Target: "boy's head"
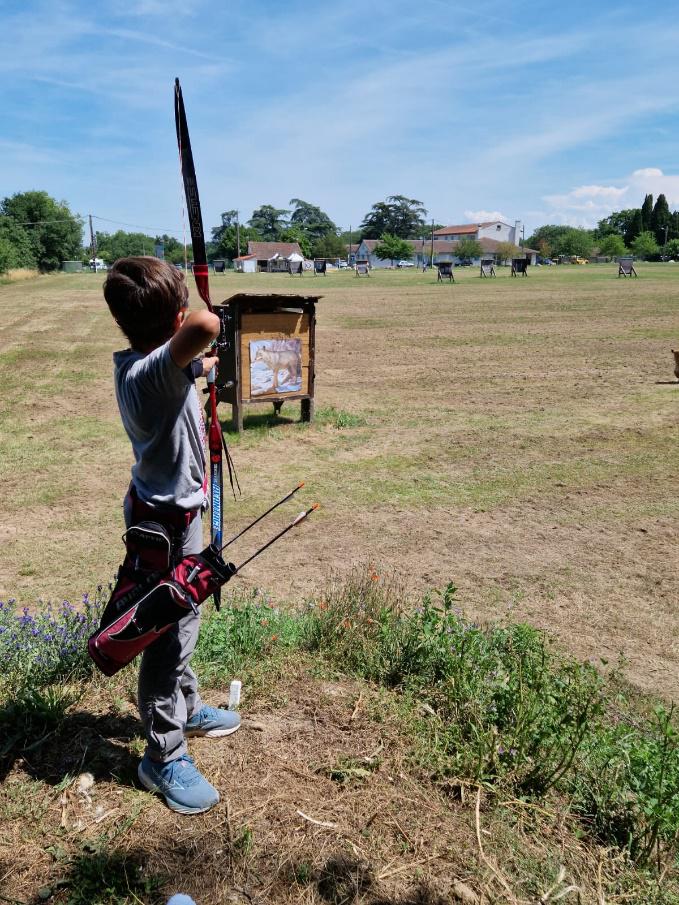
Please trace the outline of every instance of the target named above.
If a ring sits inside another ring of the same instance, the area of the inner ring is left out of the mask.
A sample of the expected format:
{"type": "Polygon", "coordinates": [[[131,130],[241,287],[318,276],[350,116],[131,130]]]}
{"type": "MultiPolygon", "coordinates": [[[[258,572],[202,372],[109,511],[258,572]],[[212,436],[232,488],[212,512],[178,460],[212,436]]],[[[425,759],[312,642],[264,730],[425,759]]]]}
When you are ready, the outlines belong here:
{"type": "Polygon", "coordinates": [[[138,256],[118,259],[108,273],[104,286],[104,295],[110,311],[122,331],[129,340],[132,348],[141,351],[147,351],[167,341],[176,332],[179,313],[188,306],[188,290],[181,272],[171,263],[149,256],[138,256]]]}

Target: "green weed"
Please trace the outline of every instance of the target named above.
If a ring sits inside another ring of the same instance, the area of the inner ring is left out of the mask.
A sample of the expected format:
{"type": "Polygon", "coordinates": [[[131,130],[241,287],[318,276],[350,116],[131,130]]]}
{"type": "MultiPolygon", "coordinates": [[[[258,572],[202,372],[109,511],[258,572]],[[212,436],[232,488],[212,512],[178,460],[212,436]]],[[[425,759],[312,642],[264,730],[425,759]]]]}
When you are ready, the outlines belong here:
{"type": "Polygon", "coordinates": [[[587,738],[569,785],[574,811],[587,821],[595,835],[617,845],[628,852],[638,866],[646,866],[654,860],[660,866],[661,857],[669,858],[676,852],[679,839],[679,732],[673,721],[673,709],[658,705],[650,718],[635,721],[631,713],[619,722],[604,727],[587,738]]]}
{"type": "Polygon", "coordinates": [[[70,875],[58,885],[68,888],[68,905],[130,905],[144,901],[158,892],[162,882],[158,876],[147,875],[144,871],[142,859],[122,852],[109,852],[102,846],[86,844],[79,855],[70,862],[70,875]]]}
{"type": "Polygon", "coordinates": [[[315,418],[316,423],[320,425],[330,425],[339,430],[347,428],[362,426],[366,424],[366,419],[362,416],[351,413],[344,410],[338,409],[334,406],[330,406],[316,410],[315,418]]]}
{"type": "Polygon", "coordinates": [[[265,659],[294,644],[300,630],[297,620],[273,606],[262,592],[256,590],[248,595],[235,595],[225,601],[222,609],[204,620],[193,660],[205,681],[224,681],[226,677],[237,675],[243,677],[254,675],[265,659]]]}
{"type": "Polygon", "coordinates": [[[593,668],[555,655],[542,634],[526,625],[483,628],[464,619],[456,607],[455,588],[450,584],[441,594],[429,594],[413,614],[399,610],[369,573],[333,591],[308,622],[308,642],[312,649],[322,649],[345,667],[373,681],[407,692],[415,700],[426,703],[436,714],[436,749],[445,755],[445,772],[483,782],[502,782],[521,794],[544,794],[569,770],[591,720],[602,711],[601,679],[593,668]]]}

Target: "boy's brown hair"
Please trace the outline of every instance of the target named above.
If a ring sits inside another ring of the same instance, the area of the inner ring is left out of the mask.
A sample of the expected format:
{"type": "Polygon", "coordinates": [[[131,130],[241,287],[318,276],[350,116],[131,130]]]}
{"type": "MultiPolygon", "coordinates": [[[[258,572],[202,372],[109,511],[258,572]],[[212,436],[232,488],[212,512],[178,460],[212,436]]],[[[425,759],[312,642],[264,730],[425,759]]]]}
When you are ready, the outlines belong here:
{"type": "Polygon", "coordinates": [[[182,273],[172,264],[151,256],[136,256],[118,259],[109,272],[104,285],[104,296],[112,315],[134,349],[142,351],[166,342],[173,335],[177,314],[188,305],[188,290],[182,273]]]}

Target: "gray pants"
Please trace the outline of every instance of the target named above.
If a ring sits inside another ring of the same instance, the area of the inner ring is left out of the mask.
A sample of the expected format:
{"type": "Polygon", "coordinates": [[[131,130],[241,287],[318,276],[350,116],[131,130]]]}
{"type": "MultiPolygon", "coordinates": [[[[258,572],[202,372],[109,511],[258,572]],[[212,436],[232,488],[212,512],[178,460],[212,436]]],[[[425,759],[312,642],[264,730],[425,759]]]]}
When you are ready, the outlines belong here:
{"type": "MultiPolygon", "coordinates": [[[[138,686],[138,707],[147,743],[147,753],[153,761],[168,762],[176,759],[187,752],[184,730],[188,718],[203,706],[198,690],[197,678],[189,663],[197,641],[201,615],[190,612],[142,652],[138,686]]],[[[201,517],[196,517],[184,533],[181,542],[181,551],[184,556],[203,550],[201,517]]],[[[127,497],[124,508],[125,522],[129,527],[131,514],[127,497]]]]}

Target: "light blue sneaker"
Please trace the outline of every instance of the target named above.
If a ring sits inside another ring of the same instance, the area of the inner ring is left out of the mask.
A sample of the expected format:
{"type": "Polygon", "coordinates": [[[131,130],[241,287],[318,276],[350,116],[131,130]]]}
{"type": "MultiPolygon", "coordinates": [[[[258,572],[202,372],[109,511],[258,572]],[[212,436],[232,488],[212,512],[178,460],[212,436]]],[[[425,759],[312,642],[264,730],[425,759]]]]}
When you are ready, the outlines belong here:
{"type": "Polygon", "coordinates": [[[193,714],[186,724],[185,729],[185,737],[193,736],[220,737],[232,734],[239,728],[241,720],[238,713],[231,711],[204,705],[200,710],[193,714]]]}
{"type": "Polygon", "coordinates": [[[165,763],[154,762],[145,754],[138,767],[138,776],[143,786],[150,791],[157,792],[163,796],[169,808],[182,814],[195,814],[207,811],[219,802],[219,793],[200,773],[189,755],[185,754],[175,760],[165,763]]]}

